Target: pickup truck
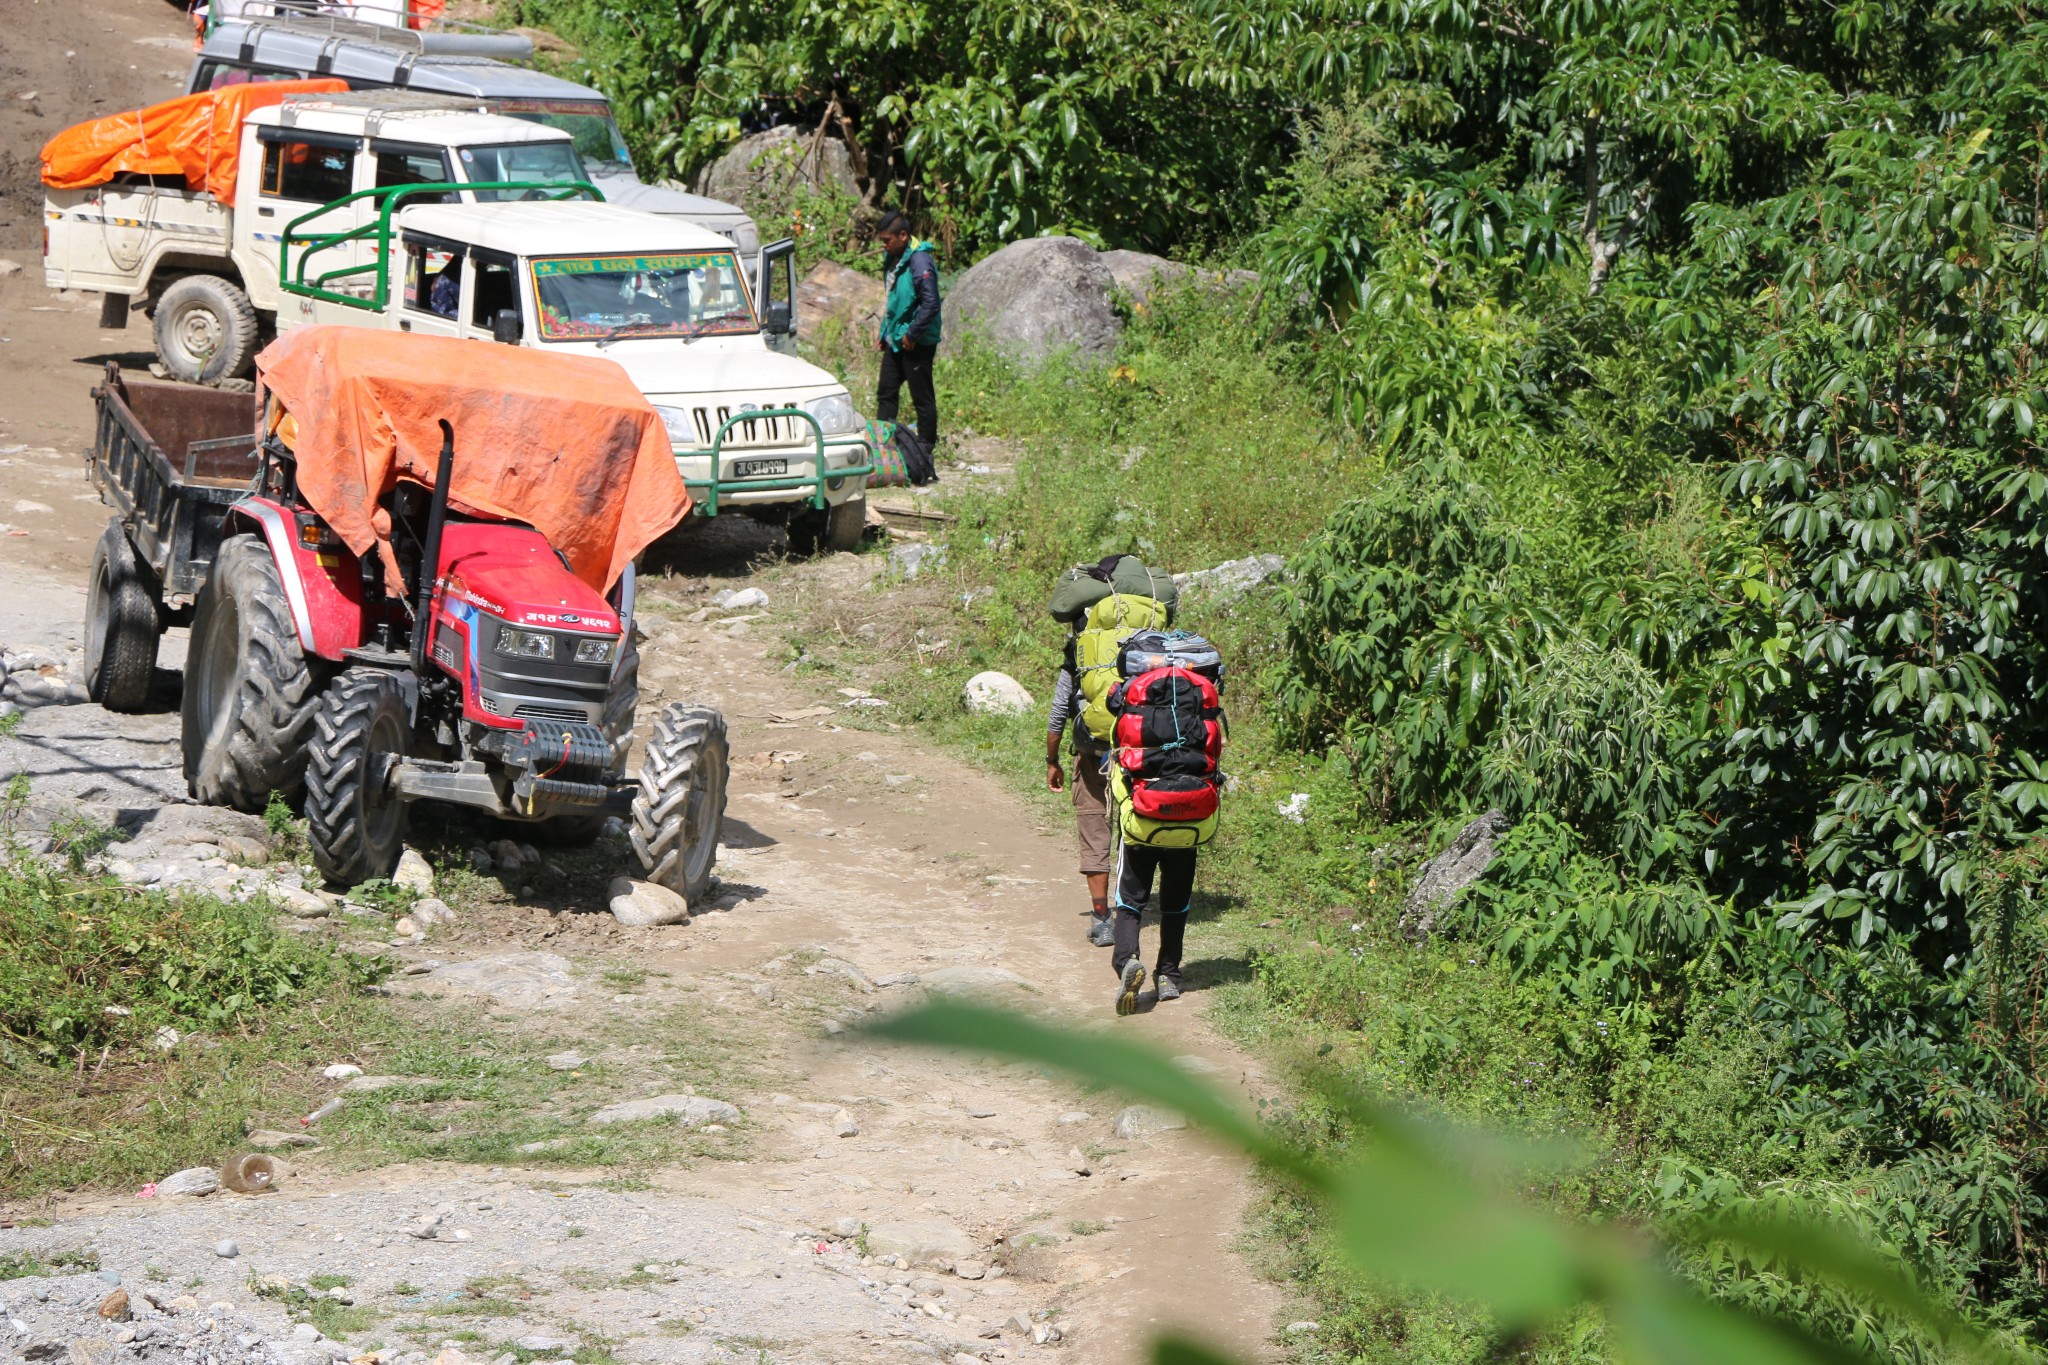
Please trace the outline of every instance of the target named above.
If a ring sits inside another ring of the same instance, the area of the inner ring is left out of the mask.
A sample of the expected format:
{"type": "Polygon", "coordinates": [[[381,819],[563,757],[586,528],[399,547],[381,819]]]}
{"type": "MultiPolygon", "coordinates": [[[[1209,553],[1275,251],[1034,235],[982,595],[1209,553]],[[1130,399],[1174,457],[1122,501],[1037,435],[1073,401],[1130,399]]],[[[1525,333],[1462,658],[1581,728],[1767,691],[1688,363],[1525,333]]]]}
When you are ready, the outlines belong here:
{"type": "Polygon", "coordinates": [[[438,20],[418,31],[407,26],[404,0],[339,5],[323,0],[316,14],[289,0],[214,0],[209,26],[188,80],[188,94],[242,81],[321,76],[340,78],[355,90],[394,88],[463,96],[493,110],[565,131],[573,137],[588,173],[610,203],[691,222],[724,236],[746,261],[761,248],[757,225],[740,207],[687,192],[670,181],[650,186],[639,179],[608,101],[600,91],[517,64],[532,59],[532,42],[520,35],[438,20]]]}
{"type": "MultiPolygon", "coordinates": [[[[874,466],[864,421],[840,381],[823,369],[767,346],[765,331],[789,327],[787,306],[770,303],[766,330],[756,302],[770,291],[760,273],[750,280],[732,244],[706,229],[600,202],[563,201],[437,202],[451,186],[413,185],[368,191],[283,224],[280,328],[328,323],[451,336],[608,357],[623,368],[660,414],[700,516],[732,511],[786,525],[795,551],[852,550],[864,531],[866,481],[874,466]]],[[[789,243],[779,243],[763,255],[789,275],[789,243]]]]}
{"type": "Polygon", "coordinates": [[[166,373],[186,382],[214,384],[244,376],[282,301],[278,239],[286,222],[358,191],[423,182],[454,184],[443,196],[487,199],[515,191],[468,188],[468,183],[486,182],[588,186],[587,171],[567,132],[483,112],[458,100],[389,92],[297,98],[252,112],[243,124],[232,199],[224,202],[208,192],[130,177],[90,188],[46,191],[45,279],[50,288],[101,291],[103,326],[125,326],[130,309],[139,308],[153,319],[156,351],[166,373]]]}

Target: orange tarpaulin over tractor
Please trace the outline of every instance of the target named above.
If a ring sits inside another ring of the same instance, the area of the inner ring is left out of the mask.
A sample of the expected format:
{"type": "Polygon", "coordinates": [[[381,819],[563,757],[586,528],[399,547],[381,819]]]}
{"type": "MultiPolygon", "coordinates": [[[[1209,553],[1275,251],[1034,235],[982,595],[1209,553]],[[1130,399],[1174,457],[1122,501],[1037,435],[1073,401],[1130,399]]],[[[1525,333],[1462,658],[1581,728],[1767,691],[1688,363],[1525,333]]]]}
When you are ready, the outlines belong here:
{"type": "Polygon", "coordinates": [[[401,477],[431,487],[441,448],[440,418],[452,423],[455,449],[449,502],[459,510],[529,523],[563,554],[577,578],[604,594],[640,552],[679,523],[692,507],[661,420],[621,367],[612,360],[476,341],[325,324],[291,330],[256,357],[260,384],[299,424],[295,445],[298,491],[359,557],[376,545],[394,590],[403,581],[390,546],[390,516],[380,507],[401,477]]]}
{"type": "Polygon", "coordinates": [[[41,150],[43,184],[54,189],[77,189],[108,183],[118,174],[181,175],[190,189],[208,191],[221,201],[231,201],[236,178],[243,120],[255,109],[275,105],[294,95],[346,93],[348,86],[336,78],[246,83],[191,95],[70,127],[54,136],[41,150]]]}

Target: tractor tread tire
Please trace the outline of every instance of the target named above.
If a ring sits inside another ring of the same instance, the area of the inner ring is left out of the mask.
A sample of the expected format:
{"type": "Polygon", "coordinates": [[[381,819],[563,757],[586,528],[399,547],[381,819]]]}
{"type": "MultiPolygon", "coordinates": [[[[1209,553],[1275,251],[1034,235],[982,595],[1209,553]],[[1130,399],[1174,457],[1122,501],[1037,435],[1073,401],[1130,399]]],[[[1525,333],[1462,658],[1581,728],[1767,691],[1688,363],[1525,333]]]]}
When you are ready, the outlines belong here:
{"type": "Polygon", "coordinates": [[[364,760],[372,753],[371,734],[380,717],[394,716],[402,738],[408,727],[404,698],[395,675],[380,670],[360,669],[345,672],[328,685],[314,713],[304,805],[313,860],[327,882],[347,887],[391,874],[404,847],[405,822],[403,803],[389,839],[381,843],[371,826],[364,787],[371,770],[364,760]]]}
{"type": "Polygon", "coordinates": [[[185,382],[211,386],[247,376],[259,341],[259,317],[245,290],[231,281],[211,274],[187,275],[173,282],[155,303],[152,331],[156,352],[168,375],[185,382]],[[195,354],[178,335],[183,317],[195,307],[203,307],[217,318],[219,335],[215,348],[204,354],[195,354]]]}
{"type": "Polygon", "coordinates": [[[91,567],[85,645],[86,686],[92,700],[114,712],[135,713],[145,708],[151,691],[162,631],[158,602],[148,574],[137,557],[121,522],[112,519],[97,545],[91,567]]]}
{"type": "Polygon", "coordinates": [[[655,724],[643,758],[631,814],[630,836],[645,879],[666,887],[696,906],[709,888],[724,813],[729,759],[726,720],[717,709],[677,702],[667,707],[655,724]]]}
{"type": "Polygon", "coordinates": [[[182,714],[185,770],[191,795],[201,802],[261,813],[273,791],[292,801],[302,789],[313,716],[321,695],[321,679],[304,654],[271,550],[262,537],[244,534],[224,538],[197,603],[188,660],[182,714]],[[239,677],[233,679],[225,702],[232,713],[216,742],[214,717],[200,715],[206,688],[194,674],[210,665],[212,634],[218,624],[223,598],[232,599],[236,622],[243,625],[242,648],[238,651],[239,677]]]}

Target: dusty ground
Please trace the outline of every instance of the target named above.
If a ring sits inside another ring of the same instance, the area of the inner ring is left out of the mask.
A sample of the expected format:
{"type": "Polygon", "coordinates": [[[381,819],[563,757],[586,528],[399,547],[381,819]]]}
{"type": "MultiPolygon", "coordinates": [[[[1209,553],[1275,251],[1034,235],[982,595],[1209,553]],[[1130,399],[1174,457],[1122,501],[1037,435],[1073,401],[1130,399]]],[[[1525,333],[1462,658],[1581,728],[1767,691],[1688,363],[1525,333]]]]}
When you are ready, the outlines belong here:
{"type": "MultiPolygon", "coordinates": [[[[683,552],[680,575],[647,593],[644,719],[664,701],[688,697],[725,709],[735,760],[719,906],[686,926],[625,931],[604,915],[602,883],[470,914],[399,951],[417,971],[400,988],[472,1009],[481,1031],[594,1037],[650,1092],[684,1093],[693,1077],[632,1058],[619,1030],[686,1000],[753,1042],[771,1084],[714,1095],[740,1107],[745,1156],[659,1170],[640,1189],[560,1165],[351,1169],[304,1152],[278,1195],[191,1200],[78,1197],[27,1210],[50,1224],[0,1231],[0,1253],[90,1246],[124,1286],[188,1286],[288,1340],[285,1306],[250,1292],[263,1275],[345,1277],[377,1321],[349,1338],[429,1350],[448,1302],[484,1342],[560,1339],[517,1349],[522,1360],[603,1344],[622,1360],[832,1362],[953,1357],[1135,1362],[1152,1332],[1177,1324],[1253,1360],[1274,1359],[1284,1300],[1234,1252],[1249,1191],[1242,1168],[1183,1131],[1120,1138],[1111,1127],[1121,1103],[1018,1068],[884,1049],[841,1026],[940,989],[965,990],[1150,1040],[1249,1096],[1264,1089],[1257,1067],[1204,1027],[1202,987],[1230,978],[1239,964],[1205,961],[1197,929],[1188,999],[1117,1023],[1106,953],[1084,945],[1069,829],[1047,825],[997,784],[890,726],[886,714],[787,674],[767,626],[687,622],[709,587],[739,579],[758,544],[730,535],[683,552]],[[1007,1274],[975,1280],[863,1260],[855,1229],[902,1226],[906,1237],[961,1241],[936,1260],[996,1261],[1007,1274]],[[446,1209],[440,1234],[421,1240],[408,1230],[435,1207],[446,1209]],[[623,957],[643,979],[623,991],[602,982],[623,957]],[[1064,1340],[1033,1346],[1027,1324],[1049,1320],[1064,1340]],[[1092,1175],[1069,1168],[1074,1147],[1090,1152],[1092,1175]],[[232,1262],[214,1254],[223,1236],[238,1243],[232,1262]]],[[[42,288],[25,182],[34,146],[68,121],[176,92],[183,18],[163,0],[11,0],[0,66],[0,254],[27,267],[0,284],[0,644],[60,650],[76,640],[85,567],[104,514],[81,474],[93,417],[87,389],[105,357],[146,364],[147,333],[99,331],[95,299],[53,297],[42,288]]],[[[0,769],[30,771],[51,796],[125,808],[177,799],[175,676],[167,672],[159,714],[118,720],[88,706],[44,708],[0,748],[0,769]]],[[[816,564],[807,575],[862,601],[879,555],[816,564]]],[[[27,1312],[24,1280],[0,1292],[27,1312]]],[[[173,636],[162,662],[175,669],[184,645],[173,636]]]]}

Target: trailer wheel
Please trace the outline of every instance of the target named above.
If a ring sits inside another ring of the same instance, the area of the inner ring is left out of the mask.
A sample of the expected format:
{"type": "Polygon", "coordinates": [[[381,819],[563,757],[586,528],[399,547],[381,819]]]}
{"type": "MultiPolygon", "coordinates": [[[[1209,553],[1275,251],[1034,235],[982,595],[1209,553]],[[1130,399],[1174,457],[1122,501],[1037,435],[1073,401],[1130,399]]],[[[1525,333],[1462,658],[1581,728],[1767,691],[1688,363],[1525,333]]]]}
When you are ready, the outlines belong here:
{"type": "Polygon", "coordinates": [[[85,666],[87,690],[92,700],[116,712],[138,712],[145,706],[151,689],[162,630],[157,598],[120,520],[110,521],[95,549],[91,571],[85,631],[85,666]]]}
{"type": "Polygon", "coordinates": [[[272,790],[295,799],[303,785],[307,746],[321,682],[302,651],[280,578],[268,545],[255,535],[241,534],[223,539],[196,606],[184,682],[182,734],[185,775],[195,800],[261,812],[272,790]]]}
{"type": "Polygon", "coordinates": [[[408,751],[409,723],[404,698],[395,675],[379,670],[349,670],[329,685],[314,715],[314,732],[306,775],[305,811],[314,862],[327,881],[347,886],[391,874],[402,852],[407,811],[393,784],[396,767],[408,751]]]}
{"type": "Polygon", "coordinates": [[[725,718],[713,708],[674,703],[664,710],[648,743],[632,808],[631,838],[645,878],[677,892],[694,906],[707,891],[716,857],[726,800],[728,746],[725,718]]]}
{"type": "Polygon", "coordinates": [[[254,354],[258,336],[258,317],[245,291],[229,281],[213,275],[184,276],[167,288],[156,304],[153,325],[155,348],[168,374],[181,381],[211,385],[246,374],[254,354]]]}
{"type": "Polygon", "coordinates": [[[858,549],[865,531],[866,519],[865,495],[863,494],[822,510],[806,506],[790,517],[788,531],[791,554],[802,557],[825,553],[851,552],[858,549]]]}

